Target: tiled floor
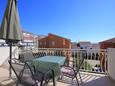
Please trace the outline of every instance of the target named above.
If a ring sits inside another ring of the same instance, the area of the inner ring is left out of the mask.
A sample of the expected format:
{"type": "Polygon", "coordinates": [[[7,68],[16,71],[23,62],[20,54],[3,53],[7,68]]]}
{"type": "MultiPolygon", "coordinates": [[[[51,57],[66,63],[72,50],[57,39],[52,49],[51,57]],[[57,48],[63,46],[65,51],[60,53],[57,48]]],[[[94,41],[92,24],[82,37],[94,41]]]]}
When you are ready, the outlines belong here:
{"type": "MultiPolygon", "coordinates": [[[[90,73],[84,72],[80,74],[82,75],[81,76],[84,84],[83,85],[81,84],[80,86],[115,86],[115,82],[114,82],[105,75],[103,74],[90,73]]],[[[77,86],[76,80],[74,79],[72,84],[72,80],[66,77],[63,77],[63,79],[58,81],[57,84],[57,86],[77,86]]],[[[8,76],[9,74],[7,73],[9,73],[7,69],[6,68],[4,69],[5,68],[0,68],[0,81],[1,83],[3,79],[4,81],[8,76]]],[[[50,82],[48,86],[52,86],[52,82],[51,84],[50,82]]],[[[17,86],[15,84],[12,86],[17,86]]],[[[2,86],[1,84],[0,86],[2,86]]]]}
{"type": "MultiPolygon", "coordinates": [[[[115,83],[106,76],[102,74],[98,74],[88,73],[82,73],[81,76],[82,76],[83,84],[79,85],[82,86],[115,86],[115,83]]],[[[77,86],[76,79],[75,81],[74,79],[72,84],[72,80],[66,77],[64,77],[64,79],[58,82],[57,85],[58,86],[77,86]]],[[[79,79],[79,81],[80,81],[80,80],[79,79]]]]}

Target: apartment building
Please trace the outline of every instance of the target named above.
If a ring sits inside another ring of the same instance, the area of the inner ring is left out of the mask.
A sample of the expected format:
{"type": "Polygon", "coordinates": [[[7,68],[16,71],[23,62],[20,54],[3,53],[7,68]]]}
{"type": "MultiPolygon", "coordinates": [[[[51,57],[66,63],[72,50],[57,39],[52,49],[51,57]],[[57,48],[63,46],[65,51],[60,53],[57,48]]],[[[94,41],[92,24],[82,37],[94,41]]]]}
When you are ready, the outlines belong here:
{"type": "Polygon", "coordinates": [[[112,38],[101,42],[99,42],[100,46],[101,49],[114,48],[115,48],[115,38],[112,38]]]}
{"type": "Polygon", "coordinates": [[[39,40],[39,48],[69,48],[70,50],[71,46],[71,40],[57,35],[49,33],[48,36],[45,37],[39,40]]]}
{"type": "Polygon", "coordinates": [[[23,31],[23,41],[20,42],[20,44],[26,48],[38,48],[38,43],[39,45],[38,40],[45,37],[44,35],[37,35],[23,30],[22,33],[23,31]]]}
{"type": "MultiPolygon", "coordinates": [[[[101,49],[114,48],[115,48],[115,38],[112,38],[101,42],[99,42],[100,46],[101,49]]],[[[105,55],[106,54],[102,55],[100,59],[102,68],[105,72],[105,55]]],[[[108,70],[108,68],[106,64],[106,70],[108,70]]],[[[106,63],[107,64],[107,60],[106,63]]]]}
{"type": "Polygon", "coordinates": [[[88,41],[79,41],[78,43],[76,42],[72,42],[72,44],[71,45],[73,46],[71,46],[73,50],[74,49],[100,49],[100,45],[97,43],[92,43],[88,41]]]}
{"type": "Polygon", "coordinates": [[[0,39],[0,47],[4,47],[8,45],[6,43],[5,40],[0,39]]]}

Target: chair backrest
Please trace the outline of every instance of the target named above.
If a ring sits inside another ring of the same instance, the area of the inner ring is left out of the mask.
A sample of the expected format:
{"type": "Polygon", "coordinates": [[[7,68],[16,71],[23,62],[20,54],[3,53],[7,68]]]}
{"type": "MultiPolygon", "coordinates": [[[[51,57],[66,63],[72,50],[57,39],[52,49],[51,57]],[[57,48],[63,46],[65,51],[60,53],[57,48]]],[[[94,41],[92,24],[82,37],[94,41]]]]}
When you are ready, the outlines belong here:
{"type": "Polygon", "coordinates": [[[36,80],[34,76],[34,73],[30,66],[29,66],[27,62],[24,62],[24,64],[17,63],[13,63],[17,61],[11,60],[12,61],[11,64],[9,59],[8,63],[9,62],[11,68],[14,72],[17,78],[19,83],[22,84],[26,85],[27,86],[32,84],[32,86],[36,84],[36,86],[37,86],[37,84],[36,80]],[[29,79],[30,79],[30,81],[26,81],[29,79]]]}
{"type": "Polygon", "coordinates": [[[74,63],[73,63],[76,70],[77,70],[78,72],[81,67],[84,61],[85,56],[86,52],[84,51],[81,51],[77,52],[76,58],[75,56],[74,58],[74,63]]]}
{"type": "Polygon", "coordinates": [[[11,68],[15,74],[18,80],[20,81],[20,76],[22,72],[22,71],[24,68],[24,64],[16,63],[17,61],[16,62],[13,58],[13,60],[8,60],[9,64],[11,68]]]}
{"type": "Polygon", "coordinates": [[[20,60],[23,61],[28,61],[34,58],[32,51],[28,50],[21,52],[20,56],[20,60]]]}

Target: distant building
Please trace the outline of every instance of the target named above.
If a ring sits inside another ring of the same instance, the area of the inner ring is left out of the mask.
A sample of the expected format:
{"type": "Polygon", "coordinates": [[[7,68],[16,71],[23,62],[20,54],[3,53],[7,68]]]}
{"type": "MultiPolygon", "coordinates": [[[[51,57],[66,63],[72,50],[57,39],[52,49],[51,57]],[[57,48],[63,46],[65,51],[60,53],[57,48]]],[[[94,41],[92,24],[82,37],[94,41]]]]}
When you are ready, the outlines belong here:
{"type": "Polygon", "coordinates": [[[0,39],[0,47],[4,47],[8,45],[6,43],[5,40],[0,39]]]}
{"type": "MultiPolygon", "coordinates": [[[[5,40],[0,39],[0,47],[4,47],[4,46],[7,46],[7,44],[6,44],[5,40]]],[[[1,27],[1,26],[0,26],[1,27]]],[[[1,28],[0,29],[1,29],[1,28]]]]}
{"type": "Polygon", "coordinates": [[[91,43],[87,41],[79,41],[81,42],[76,43],[78,42],[72,42],[72,44],[71,45],[73,46],[71,46],[73,50],[74,49],[100,49],[100,45],[97,43],[91,43]]]}
{"type": "Polygon", "coordinates": [[[114,48],[115,48],[115,38],[111,38],[113,39],[104,40],[106,41],[99,42],[100,46],[101,49],[114,48]]]}
{"type": "Polygon", "coordinates": [[[39,40],[39,48],[69,48],[70,50],[71,46],[71,42],[70,39],[65,38],[54,34],[49,33],[48,36],[45,37],[39,40]]]}
{"type": "Polygon", "coordinates": [[[90,50],[91,48],[94,49],[100,49],[100,44],[98,43],[92,43],[91,46],[90,50]]]}
{"type": "Polygon", "coordinates": [[[77,47],[78,47],[76,42],[71,42],[71,49],[77,49],[77,47]]]}
{"type": "Polygon", "coordinates": [[[81,49],[90,49],[91,47],[91,43],[88,41],[82,41],[78,42],[78,43],[81,49]]]}
{"type": "MultiPolygon", "coordinates": [[[[101,49],[114,48],[115,48],[115,38],[112,38],[101,42],[99,42],[100,46],[101,49]]],[[[102,55],[100,59],[102,69],[103,69],[104,72],[105,70],[105,55],[102,55]]],[[[106,65],[106,70],[108,70],[108,66],[106,65]]],[[[107,64],[107,60],[106,63],[107,64]]]]}
{"type": "MultiPolygon", "coordinates": [[[[26,31],[22,30],[23,38],[23,40],[19,42],[19,46],[20,45],[26,48],[38,48],[38,43],[39,45],[38,40],[45,37],[44,35],[37,35],[26,31]]],[[[8,46],[5,41],[5,40],[0,39],[0,47],[3,47],[8,46]]]]}
{"type": "Polygon", "coordinates": [[[5,43],[5,40],[0,39],[0,43],[5,43]]]}
{"type": "Polygon", "coordinates": [[[23,41],[20,42],[20,44],[24,46],[26,48],[38,48],[38,43],[39,45],[38,40],[44,37],[43,35],[37,35],[26,31],[22,31],[23,33],[23,41]]]}

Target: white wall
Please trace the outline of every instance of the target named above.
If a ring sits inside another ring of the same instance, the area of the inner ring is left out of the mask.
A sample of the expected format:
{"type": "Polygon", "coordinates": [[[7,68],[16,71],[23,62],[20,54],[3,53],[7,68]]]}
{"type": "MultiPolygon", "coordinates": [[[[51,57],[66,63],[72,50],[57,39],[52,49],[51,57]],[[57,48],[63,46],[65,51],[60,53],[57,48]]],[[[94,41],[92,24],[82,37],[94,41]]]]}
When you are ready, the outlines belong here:
{"type": "MultiPolygon", "coordinates": [[[[5,62],[8,60],[9,56],[9,47],[0,47],[0,66],[5,62]]],[[[17,53],[18,48],[16,47],[12,47],[12,58],[15,58],[13,57],[18,58],[18,51],[17,53]]]]}
{"type": "Polygon", "coordinates": [[[108,58],[107,56],[108,62],[108,72],[110,76],[114,81],[115,79],[115,48],[110,48],[108,49],[107,50],[107,54],[108,58]]]}
{"type": "Polygon", "coordinates": [[[5,41],[0,39],[0,42],[4,42],[5,44],[5,41]]]}

